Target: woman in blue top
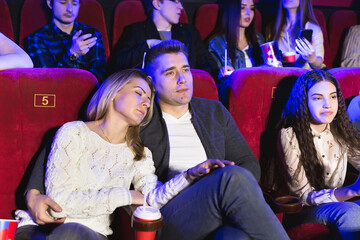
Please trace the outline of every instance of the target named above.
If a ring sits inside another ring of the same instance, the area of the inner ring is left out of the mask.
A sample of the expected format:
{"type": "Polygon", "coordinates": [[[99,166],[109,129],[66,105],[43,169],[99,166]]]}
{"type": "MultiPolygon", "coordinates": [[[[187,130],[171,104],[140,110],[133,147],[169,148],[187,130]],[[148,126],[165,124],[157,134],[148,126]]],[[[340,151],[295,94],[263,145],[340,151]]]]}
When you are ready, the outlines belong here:
{"type": "Polygon", "coordinates": [[[262,35],[256,32],[255,25],[255,8],[253,0],[226,0],[224,4],[223,14],[221,18],[221,24],[215,29],[209,44],[209,50],[217,62],[220,69],[219,76],[219,81],[218,85],[219,97],[223,103],[225,99],[226,89],[228,85],[228,78],[225,77],[232,71],[236,69],[261,65],[263,62],[261,55],[261,50],[258,45],[264,43],[264,39],[262,35]],[[225,69],[225,51],[227,48],[227,69],[225,69]]]}

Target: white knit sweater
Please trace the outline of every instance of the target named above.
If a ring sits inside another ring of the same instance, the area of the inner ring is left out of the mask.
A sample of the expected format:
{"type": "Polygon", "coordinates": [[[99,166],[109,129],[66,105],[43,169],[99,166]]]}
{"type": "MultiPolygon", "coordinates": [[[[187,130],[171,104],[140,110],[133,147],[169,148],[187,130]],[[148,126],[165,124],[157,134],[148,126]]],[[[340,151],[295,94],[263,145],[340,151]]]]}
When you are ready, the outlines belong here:
{"type": "Polygon", "coordinates": [[[155,169],[153,164],[151,152],[145,147],[146,157],[137,162],[133,160],[134,155],[125,143],[121,144],[111,144],[89,129],[85,123],[80,121],[75,121],[63,125],[56,134],[48,160],[45,180],[46,194],[57,202],[63,209],[62,213],[50,212],[53,217],[66,217],[66,222],[75,222],[80,223],[104,235],[112,234],[110,227],[111,214],[118,207],[131,204],[130,183],[134,185],[135,190],[143,192],[147,180],[146,188],[150,190],[147,200],[150,205],[160,208],[181,191],[190,184],[185,178],[183,173],[178,175],[163,185],[157,181],[157,177],[154,174],[155,169]]]}

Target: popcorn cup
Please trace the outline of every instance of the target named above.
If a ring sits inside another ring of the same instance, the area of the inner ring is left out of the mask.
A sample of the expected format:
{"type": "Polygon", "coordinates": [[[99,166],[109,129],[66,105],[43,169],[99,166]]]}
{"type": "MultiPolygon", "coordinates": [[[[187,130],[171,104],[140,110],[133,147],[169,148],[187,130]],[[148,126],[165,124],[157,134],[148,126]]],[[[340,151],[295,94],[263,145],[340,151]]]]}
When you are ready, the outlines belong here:
{"type": "Polygon", "coordinates": [[[17,220],[4,219],[0,219],[0,240],[11,240],[15,239],[15,236],[17,228],[19,221],[17,220]]]}
{"type": "Polygon", "coordinates": [[[275,67],[282,67],[280,51],[278,46],[278,42],[276,41],[271,41],[273,42],[268,42],[260,45],[260,47],[262,51],[262,56],[265,64],[275,67]]]}
{"type": "Polygon", "coordinates": [[[138,240],[153,240],[155,239],[156,231],[160,229],[162,229],[161,228],[163,224],[162,217],[160,212],[159,209],[149,206],[138,206],[133,215],[133,226],[135,229],[135,239],[138,240]],[[149,224],[142,224],[143,221],[143,223],[147,222],[149,224]]]}

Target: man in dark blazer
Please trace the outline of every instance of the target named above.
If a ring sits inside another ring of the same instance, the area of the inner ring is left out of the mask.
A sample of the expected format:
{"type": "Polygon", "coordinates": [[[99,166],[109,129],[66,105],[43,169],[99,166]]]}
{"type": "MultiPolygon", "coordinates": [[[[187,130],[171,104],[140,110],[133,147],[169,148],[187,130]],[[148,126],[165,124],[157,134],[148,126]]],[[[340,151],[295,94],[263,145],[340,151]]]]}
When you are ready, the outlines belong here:
{"type": "Polygon", "coordinates": [[[182,4],[180,0],[145,0],[145,5],[149,18],[142,22],[135,23],[126,27],[116,47],[115,53],[112,57],[112,71],[117,71],[129,68],[141,68],[144,55],[150,48],[164,40],[174,39],[184,43],[189,53],[189,61],[190,67],[204,70],[208,72],[217,80],[218,68],[216,63],[202,42],[201,36],[196,28],[189,24],[179,23],[180,15],[183,8],[182,4]]]}

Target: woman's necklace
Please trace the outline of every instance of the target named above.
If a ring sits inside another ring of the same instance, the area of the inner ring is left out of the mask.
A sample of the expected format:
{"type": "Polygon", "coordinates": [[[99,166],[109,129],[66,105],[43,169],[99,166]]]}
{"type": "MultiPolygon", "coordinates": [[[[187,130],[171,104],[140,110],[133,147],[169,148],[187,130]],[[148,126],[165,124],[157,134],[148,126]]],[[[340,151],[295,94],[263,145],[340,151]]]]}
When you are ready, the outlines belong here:
{"type": "Polygon", "coordinates": [[[101,130],[103,135],[106,139],[108,142],[112,143],[108,137],[106,135],[103,129],[100,124],[98,125],[100,129],[101,130]]]}

